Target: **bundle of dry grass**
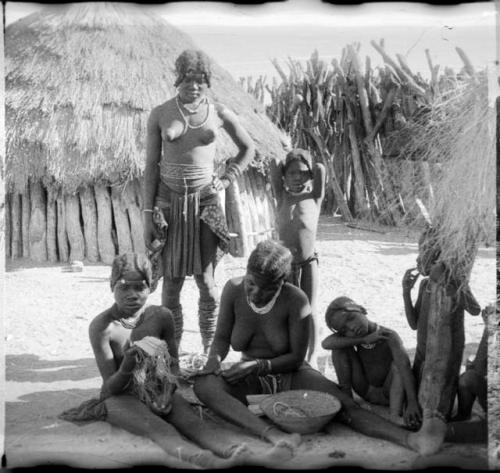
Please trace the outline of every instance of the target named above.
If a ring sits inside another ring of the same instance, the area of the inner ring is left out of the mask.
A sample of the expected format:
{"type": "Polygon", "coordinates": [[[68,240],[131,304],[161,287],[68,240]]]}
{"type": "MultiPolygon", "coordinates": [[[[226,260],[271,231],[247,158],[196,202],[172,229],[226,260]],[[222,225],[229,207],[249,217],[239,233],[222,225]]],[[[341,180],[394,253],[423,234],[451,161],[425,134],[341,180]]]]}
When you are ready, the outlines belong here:
{"type": "MultiPolygon", "coordinates": [[[[414,124],[410,130],[413,138],[401,152],[405,155],[411,155],[417,147],[421,159],[430,163],[437,172],[433,174],[433,196],[427,204],[432,224],[436,229],[436,240],[434,244],[441,253],[440,259],[452,271],[452,277],[462,283],[468,280],[478,247],[482,243],[493,241],[496,222],[495,181],[495,133],[494,110],[488,103],[487,73],[473,74],[458,87],[435,99],[426,117],[414,124]]],[[[416,196],[420,191],[418,182],[410,183],[416,196]]]]}

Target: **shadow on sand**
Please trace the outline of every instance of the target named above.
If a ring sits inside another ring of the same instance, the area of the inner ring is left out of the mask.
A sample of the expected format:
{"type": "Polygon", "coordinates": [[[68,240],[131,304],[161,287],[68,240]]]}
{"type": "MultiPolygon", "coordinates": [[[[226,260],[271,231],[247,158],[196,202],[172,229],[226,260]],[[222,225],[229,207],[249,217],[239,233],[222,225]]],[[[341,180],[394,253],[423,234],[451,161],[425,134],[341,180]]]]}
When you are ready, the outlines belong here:
{"type": "Polygon", "coordinates": [[[73,360],[41,360],[38,356],[30,354],[23,354],[21,355],[6,355],[5,359],[6,367],[5,371],[6,381],[25,382],[53,382],[69,380],[70,381],[78,381],[98,377],[100,376],[94,358],[88,358],[73,360]]]}

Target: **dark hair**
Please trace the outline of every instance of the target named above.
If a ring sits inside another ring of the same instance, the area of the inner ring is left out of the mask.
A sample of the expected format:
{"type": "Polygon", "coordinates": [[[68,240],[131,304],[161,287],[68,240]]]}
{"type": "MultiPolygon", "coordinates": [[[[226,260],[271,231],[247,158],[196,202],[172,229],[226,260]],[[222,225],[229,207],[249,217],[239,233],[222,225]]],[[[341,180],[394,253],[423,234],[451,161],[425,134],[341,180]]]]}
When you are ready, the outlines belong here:
{"type": "Polygon", "coordinates": [[[131,253],[127,253],[115,257],[113,261],[110,282],[111,290],[113,291],[116,284],[122,277],[124,273],[131,271],[136,271],[142,274],[148,286],[151,287],[152,279],[152,271],[150,262],[145,254],[131,253]]]}
{"type": "Polygon", "coordinates": [[[200,50],[195,50],[189,49],[183,51],[178,57],[175,62],[175,65],[177,76],[174,86],[177,87],[183,80],[188,71],[200,72],[204,74],[208,87],[210,87],[211,71],[211,61],[207,54],[200,50]]]}
{"type": "Polygon", "coordinates": [[[344,296],[340,296],[335,299],[331,302],[327,308],[325,315],[325,321],[327,326],[330,327],[332,317],[336,312],[340,310],[353,311],[358,311],[366,315],[367,313],[366,309],[362,305],[358,304],[348,297],[344,296]]]}
{"type": "Polygon", "coordinates": [[[277,242],[272,240],[265,240],[258,243],[256,247],[250,254],[247,265],[247,271],[255,273],[267,280],[272,284],[279,282],[284,279],[290,274],[291,268],[292,255],[289,249],[277,242]]]}
{"type": "Polygon", "coordinates": [[[289,152],[286,156],[285,161],[283,168],[283,174],[285,174],[289,166],[295,161],[299,161],[305,163],[312,175],[312,159],[311,155],[308,151],[301,148],[295,148],[289,152]]]}

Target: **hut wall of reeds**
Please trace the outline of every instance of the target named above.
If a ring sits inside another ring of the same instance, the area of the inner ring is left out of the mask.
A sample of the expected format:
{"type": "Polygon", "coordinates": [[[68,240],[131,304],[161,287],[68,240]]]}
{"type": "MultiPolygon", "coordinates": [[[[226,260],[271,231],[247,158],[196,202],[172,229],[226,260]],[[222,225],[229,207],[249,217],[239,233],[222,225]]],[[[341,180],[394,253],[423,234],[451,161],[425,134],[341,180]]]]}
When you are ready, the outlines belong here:
{"type": "MultiPolygon", "coordinates": [[[[28,257],[36,261],[60,261],[81,260],[111,262],[115,255],[127,251],[144,251],[141,209],[141,182],[145,159],[146,122],[151,109],[174,96],[174,61],[184,49],[197,47],[189,37],[143,7],[110,3],[81,3],[47,8],[7,26],[5,34],[6,75],[6,256],[12,258],[28,257]]],[[[280,158],[283,151],[279,132],[266,115],[263,105],[241,89],[226,71],[214,63],[211,96],[233,110],[256,144],[256,158],[250,169],[227,193],[226,208],[230,229],[236,235],[232,244],[233,254],[245,254],[258,240],[270,235],[274,225],[273,195],[265,190],[266,160],[280,158]]],[[[226,159],[234,155],[236,148],[223,130],[217,148],[220,173],[226,159]]]]}

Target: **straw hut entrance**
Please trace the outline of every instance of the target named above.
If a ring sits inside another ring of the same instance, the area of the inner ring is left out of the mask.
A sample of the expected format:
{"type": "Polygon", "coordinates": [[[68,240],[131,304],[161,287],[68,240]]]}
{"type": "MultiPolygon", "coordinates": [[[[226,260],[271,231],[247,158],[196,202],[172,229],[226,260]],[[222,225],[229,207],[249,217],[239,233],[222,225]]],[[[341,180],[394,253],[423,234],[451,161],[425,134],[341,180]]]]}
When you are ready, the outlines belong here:
{"type": "MultiPolygon", "coordinates": [[[[174,95],[174,60],[184,49],[196,47],[188,36],[141,7],[108,3],[84,3],[50,8],[22,19],[7,27],[5,36],[6,71],[6,255],[11,258],[29,258],[35,261],[56,261],[83,260],[110,263],[115,255],[127,251],[143,251],[141,204],[141,182],[145,159],[146,122],[151,109],[174,95]]],[[[262,105],[242,89],[225,70],[214,64],[211,94],[213,100],[220,101],[234,111],[255,142],[257,151],[255,162],[242,178],[226,192],[226,213],[231,231],[238,235],[232,243],[232,254],[244,255],[261,239],[273,236],[274,209],[266,172],[267,159],[280,157],[283,152],[278,130],[266,116],[262,105]]],[[[223,131],[218,144],[218,161],[222,167],[225,159],[234,155],[237,149],[223,131]]]]}

